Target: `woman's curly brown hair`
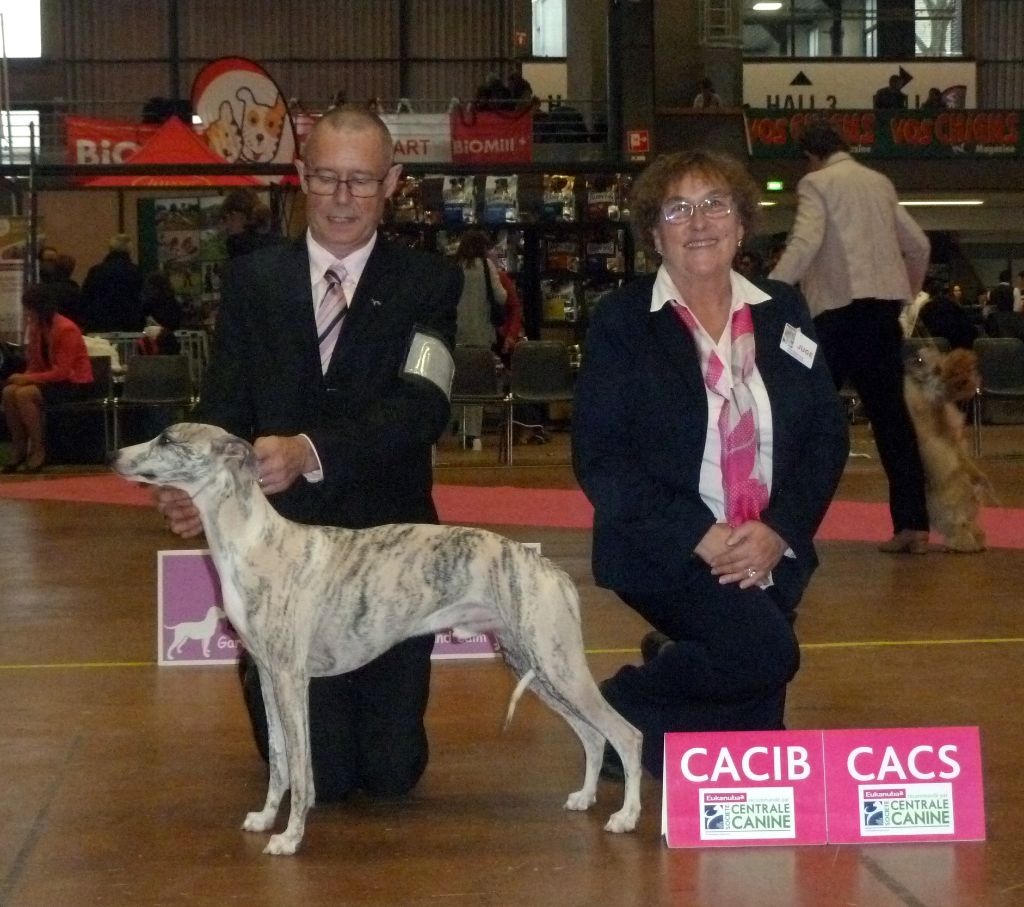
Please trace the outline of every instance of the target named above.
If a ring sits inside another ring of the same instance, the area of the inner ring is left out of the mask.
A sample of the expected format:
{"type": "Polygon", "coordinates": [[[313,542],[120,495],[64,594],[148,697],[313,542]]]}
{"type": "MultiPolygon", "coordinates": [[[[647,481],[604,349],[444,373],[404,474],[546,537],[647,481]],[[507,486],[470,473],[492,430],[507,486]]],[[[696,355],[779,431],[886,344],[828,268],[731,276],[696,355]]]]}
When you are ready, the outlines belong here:
{"type": "Polygon", "coordinates": [[[711,182],[722,183],[727,189],[746,236],[753,236],[760,214],[760,191],[743,163],[729,154],[707,150],[690,150],[661,155],[643,171],[634,184],[630,200],[632,228],[637,245],[651,255],[657,255],[653,239],[653,231],[662,218],[662,209],[669,187],[689,175],[698,175],[711,182]]]}

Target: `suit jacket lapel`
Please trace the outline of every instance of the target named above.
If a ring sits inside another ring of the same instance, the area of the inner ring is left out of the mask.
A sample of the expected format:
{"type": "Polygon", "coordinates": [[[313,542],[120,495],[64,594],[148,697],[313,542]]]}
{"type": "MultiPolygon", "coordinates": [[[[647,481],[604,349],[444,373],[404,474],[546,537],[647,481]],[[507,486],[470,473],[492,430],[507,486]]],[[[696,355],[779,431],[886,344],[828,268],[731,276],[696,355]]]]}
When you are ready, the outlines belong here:
{"type": "Polygon", "coordinates": [[[648,327],[655,353],[661,360],[671,367],[691,392],[703,391],[704,383],[700,368],[700,357],[695,343],[689,331],[668,305],[664,305],[659,311],[648,314],[648,327]]]}
{"type": "Polygon", "coordinates": [[[302,364],[302,382],[312,382],[314,386],[320,382],[321,374],[315,317],[315,308],[309,274],[309,261],[304,238],[291,243],[279,261],[280,271],[271,275],[269,285],[280,286],[277,309],[273,314],[275,321],[270,328],[287,346],[288,361],[302,364]]]}

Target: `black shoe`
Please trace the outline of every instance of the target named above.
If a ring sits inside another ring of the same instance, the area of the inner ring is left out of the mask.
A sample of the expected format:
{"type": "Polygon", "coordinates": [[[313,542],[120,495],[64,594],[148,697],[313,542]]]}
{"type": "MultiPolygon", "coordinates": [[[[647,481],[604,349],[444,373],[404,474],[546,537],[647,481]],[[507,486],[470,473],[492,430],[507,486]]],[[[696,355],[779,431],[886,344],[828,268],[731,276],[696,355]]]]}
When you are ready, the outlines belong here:
{"type": "Polygon", "coordinates": [[[654,630],[646,634],[641,640],[640,647],[643,663],[646,664],[658,657],[666,646],[672,644],[673,640],[666,635],[658,631],[654,630]]]}
{"type": "Polygon", "coordinates": [[[605,744],[602,765],[600,771],[600,777],[609,780],[617,782],[624,782],[625,778],[623,765],[618,754],[611,745],[606,742],[605,744]]]}
{"type": "Polygon", "coordinates": [[[25,462],[25,456],[20,459],[7,464],[0,468],[0,473],[5,474],[12,474],[17,472],[25,462]]]}

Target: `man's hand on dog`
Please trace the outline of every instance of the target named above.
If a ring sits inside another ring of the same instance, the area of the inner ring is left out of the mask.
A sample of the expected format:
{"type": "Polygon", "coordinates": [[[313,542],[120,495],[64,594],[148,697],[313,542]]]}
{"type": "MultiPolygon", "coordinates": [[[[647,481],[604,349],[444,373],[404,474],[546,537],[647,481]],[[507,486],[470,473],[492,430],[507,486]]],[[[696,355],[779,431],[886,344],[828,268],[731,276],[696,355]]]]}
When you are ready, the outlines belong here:
{"type": "Polygon", "coordinates": [[[164,518],[168,528],[173,532],[183,538],[193,538],[202,534],[203,528],[198,510],[187,493],[179,489],[167,486],[155,486],[153,493],[154,499],[158,511],[164,518]]]}
{"type": "MultiPolygon", "coordinates": [[[[266,495],[286,490],[299,476],[319,470],[320,465],[308,441],[302,436],[266,436],[256,439],[253,446],[256,454],[259,484],[266,495]]],[[[198,510],[187,493],[173,487],[159,486],[154,489],[154,499],[158,511],[164,518],[169,529],[177,535],[186,539],[202,535],[203,529],[198,510]]]]}
{"type": "Polygon", "coordinates": [[[320,465],[308,440],[303,436],[265,436],[256,439],[253,446],[257,457],[259,483],[265,494],[273,494],[287,489],[302,475],[315,472],[320,469],[320,465]]]}

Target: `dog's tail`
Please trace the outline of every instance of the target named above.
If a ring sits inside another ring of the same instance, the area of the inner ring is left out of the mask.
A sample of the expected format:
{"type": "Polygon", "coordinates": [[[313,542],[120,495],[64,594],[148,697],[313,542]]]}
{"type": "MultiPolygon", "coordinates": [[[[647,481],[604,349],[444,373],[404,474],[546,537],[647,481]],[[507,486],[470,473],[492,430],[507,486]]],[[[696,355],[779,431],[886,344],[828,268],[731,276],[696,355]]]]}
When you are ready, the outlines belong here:
{"type": "Polygon", "coordinates": [[[512,694],[503,726],[503,730],[507,730],[511,723],[517,703],[531,682],[535,679],[536,674],[532,668],[524,673],[512,694]]]}

